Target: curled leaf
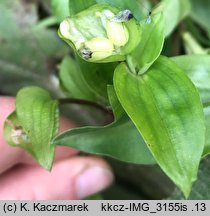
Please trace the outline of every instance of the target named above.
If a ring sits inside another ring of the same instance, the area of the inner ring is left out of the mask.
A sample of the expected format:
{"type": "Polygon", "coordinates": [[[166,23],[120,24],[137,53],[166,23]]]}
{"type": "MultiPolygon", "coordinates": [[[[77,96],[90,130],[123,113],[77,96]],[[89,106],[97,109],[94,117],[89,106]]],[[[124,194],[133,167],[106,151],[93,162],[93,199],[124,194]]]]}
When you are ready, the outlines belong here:
{"type": "Polygon", "coordinates": [[[9,143],[14,146],[23,148],[32,155],[35,160],[42,166],[48,170],[50,170],[53,162],[55,146],[51,145],[51,141],[57,133],[58,125],[58,102],[52,99],[48,92],[38,87],[25,87],[18,92],[16,99],[16,113],[12,114],[7,120],[5,124],[6,137],[9,143]]]}

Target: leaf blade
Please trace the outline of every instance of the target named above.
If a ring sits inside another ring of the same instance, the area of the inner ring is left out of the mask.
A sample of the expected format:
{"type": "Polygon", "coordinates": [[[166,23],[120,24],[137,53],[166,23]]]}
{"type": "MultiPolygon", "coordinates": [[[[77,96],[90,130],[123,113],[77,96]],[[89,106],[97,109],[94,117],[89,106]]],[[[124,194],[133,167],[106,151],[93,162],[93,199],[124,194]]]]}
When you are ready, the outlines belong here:
{"type": "Polygon", "coordinates": [[[131,55],[132,56],[128,56],[129,61],[128,62],[130,61],[134,68],[138,68],[139,71],[137,71],[138,74],[142,74],[148,70],[148,69],[159,56],[162,50],[163,45],[164,41],[164,24],[163,15],[160,13],[153,17],[151,23],[147,24],[145,20],[144,20],[140,23],[142,34],[140,43],[131,55]],[[148,50],[152,50],[153,51],[148,51],[148,50]]]}
{"type": "Polygon", "coordinates": [[[102,127],[88,127],[78,128],[72,129],[59,135],[54,139],[53,144],[58,145],[62,145],[72,147],[80,150],[85,152],[108,156],[119,160],[131,163],[144,164],[154,164],[155,162],[152,156],[140,135],[136,129],[131,121],[124,115],[122,118],[109,125],[102,127]],[[124,133],[121,132],[124,131],[124,133]]]}
{"type": "Polygon", "coordinates": [[[51,1],[52,7],[52,11],[57,20],[57,21],[61,21],[65,18],[70,15],[69,8],[68,9],[69,0],[53,0],[51,1]]]}
{"type": "MultiPolygon", "coordinates": [[[[187,198],[190,200],[209,200],[210,198],[210,190],[209,185],[210,171],[209,167],[210,163],[210,157],[208,156],[204,158],[203,158],[199,167],[198,178],[194,185],[193,184],[192,190],[189,197],[187,198]]],[[[168,199],[173,200],[179,200],[184,199],[184,198],[179,189],[177,188],[174,192],[168,199]]]]}
{"type": "Polygon", "coordinates": [[[181,56],[170,58],[177,64],[183,69],[184,69],[186,73],[192,81],[197,88],[199,92],[204,108],[205,119],[206,123],[206,140],[204,149],[203,156],[205,156],[210,153],[210,104],[209,106],[210,100],[210,85],[209,87],[210,79],[210,56],[208,55],[183,55],[185,56],[181,56]]]}
{"type": "Polygon", "coordinates": [[[148,72],[141,76],[136,76],[130,73],[129,70],[124,63],[120,64],[115,71],[114,78],[114,86],[119,100],[123,107],[134,123],[143,137],[158,163],[165,172],[181,189],[186,196],[188,197],[193,180],[195,182],[198,167],[204,144],[205,128],[203,112],[198,93],[193,85],[184,73],[174,64],[165,57],[160,57],[151,68],[148,72]],[[199,125],[198,131],[191,133],[194,129],[199,125]],[[178,87],[180,92],[175,89],[178,87]],[[196,153],[194,152],[196,148],[196,153]]]}
{"type": "Polygon", "coordinates": [[[95,94],[90,90],[90,88],[85,80],[83,75],[78,64],[73,59],[69,57],[65,57],[62,62],[60,66],[60,70],[59,75],[61,82],[61,83],[65,89],[71,96],[72,97],[80,99],[95,100],[96,98],[95,94]]]}
{"type": "Polygon", "coordinates": [[[31,149],[33,152],[35,158],[39,164],[48,170],[51,170],[54,154],[54,150],[55,150],[54,146],[50,144],[52,139],[57,132],[58,126],[58,102],[51,98],[48,92],[38,87],[25,87],[18,92],[16,99],[16,110],[19,122],[25,131],[27,135],[30,139],[32,144],[31,149]]]}

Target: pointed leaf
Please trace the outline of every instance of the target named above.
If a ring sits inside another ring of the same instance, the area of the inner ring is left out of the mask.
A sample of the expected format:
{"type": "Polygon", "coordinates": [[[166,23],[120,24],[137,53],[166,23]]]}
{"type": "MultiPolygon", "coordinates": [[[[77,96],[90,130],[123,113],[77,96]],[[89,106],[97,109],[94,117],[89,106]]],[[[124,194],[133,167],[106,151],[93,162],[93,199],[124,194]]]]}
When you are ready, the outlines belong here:
{"type": "Polygon", "coordinates": [[[124,116],[120,120],[113,123],[104,127],[90,127],[76,128],[63,133],[55,138],[52,144],[68,146],[75,148],[85,152],[109,156],[125,162],[143,164],[154,164],[155,162],[152,156],[143,140],[137,130],[133,124],[128,118],[124,116]]]}
{"type": "Polygon", "coordinates": [[[208,55],[184,55],[186,56],[181,56],[170,58],[174,61],[184,70],[197,88],[199,92],[204,108],[205,119],[206,123],[206,137],[205,146],[203,154],[203,156],[210,154],[210,84],[209,86],[210,80],[210,56],[208,55]]]}
{"type": "Polygon", "coordinates": [[[183,192],[186,197],[189,195],[192,184],[196,179],[199,162],[202,154],[205,140],[205,125],[202,107],[198,93],[196,89],[190,80],[180,68],[166,57],[160,57],[144,75],[136,76],[130,72],[125,63],[120,64],[115,71],[114,78],[114,86],[118,97],[123,107],[138,129],[154,156],[160,166],[163,170],[183,192]]]}
{"type": "Polygon", "coordinates": [[[53,100],[50,96],[48,92],[38,87],[27,87],[20,90],[17,95],[16,100],[16,109],[18,120],[29,138],[31,142],[31,147],[30,151],[32,151],[35,158],[40,165],[49,170],[50,170],[52,165],[54,154],[54,146],[50,144],[52,139],[53,139],[57,132],[58,126],[58,105],[57,101],[53,100]]]}
{"type": "Polygon", "coordinates": [[[141,40],[138,46],[131,55],[132,56],[128,57],[128,62],[131,61],[131,68],[139,74],[144,73],[153,63],[159,56],[162,50],[164,39],[164,25],[163,15],[160,13],[151,18],[151,22],[149,25],[144,19],[140,24],[142,32],[141,40]]]}
{"type": "MultiPolygon", "coordinates": [[[[194,185],[193,184],[192,190],[189,197],[187,198],[190,200],[210,200],[210,189],[209,185],[210,173],[210,168],[209,170],[210,164],[210,156],[203,158],[199,167],[198,176],[198,178],[194,185]]],[[[184,199],[184,198],[179,189],[176,189],[172,195],[167,199],[178,200],[184,199]]]]}

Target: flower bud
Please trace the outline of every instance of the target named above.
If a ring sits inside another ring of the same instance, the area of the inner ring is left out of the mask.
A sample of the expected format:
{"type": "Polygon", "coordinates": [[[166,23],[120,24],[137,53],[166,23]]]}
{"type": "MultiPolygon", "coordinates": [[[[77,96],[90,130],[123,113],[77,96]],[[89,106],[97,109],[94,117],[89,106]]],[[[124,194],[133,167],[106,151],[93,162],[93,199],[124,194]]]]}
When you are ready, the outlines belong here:
{"type": "Polygon", "coordinates": [[[68,38],[70,39],[71,37],[70,30],[69,19],[64,20],[62,23],[61,21],[60,28],[60,32],[61,32],[63,37],[68,38]]]}
{"type": "Polygon", "coordinates": [[[107,25],[106,29],[108,38],[110,39],[115,46],[119,46],[119,47],[123,46],[128,42],[129,38],[129,34],[127,29],[124,23],[109,21],[108,23],[107,21],[107,25]]]}
{"type": "Polygon", "coordinates": [[[97,4],[75,15],[70,18],[66,18],[61,24],[58,32],[60,37],[64,40],[78,52],[81,57],[87,61],[96,62],[107,62],[120,61],[125,60],[127,54],[134,50],[138,44],[140,40],[140,30],[139,26],[136,21],[133,17],[132,12],[128,10],[120,11],[113,7],[106,4],[97,4]]]}
{"type": "Polygon", "coordinates": [[[89,41],[84,44],[84,47],[88,50],[90,50],[91,54],[91,55],[89,59],[91,61],[96,61],[104,59],[112,55],[113,51],[114,51],[114,47],[112,42],[108,39],[104,37],[96,37],[89,41]]]}

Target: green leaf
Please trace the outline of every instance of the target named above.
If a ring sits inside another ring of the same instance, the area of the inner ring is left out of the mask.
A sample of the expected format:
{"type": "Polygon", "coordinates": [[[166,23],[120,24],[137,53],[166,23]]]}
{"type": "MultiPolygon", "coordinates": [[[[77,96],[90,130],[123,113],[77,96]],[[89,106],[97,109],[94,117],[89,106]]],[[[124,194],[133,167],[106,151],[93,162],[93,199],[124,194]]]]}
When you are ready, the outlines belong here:
{"type": "Polygon", "coordinates": [[[169,36],[181,20],[187,16],[190,12],[190,4],[189,0],[163,0],[154,11],[153,14],[158,13],[156,12],[162,11],[163,13],[165,22],[164,27],[164,32],[165,36],[169,36]]]}
{"type": "Polygon", "coordinates": [[[209,17],[210,1],[210,0],[198,0],[200,1],[194,0],[190,0],[192,7],[190,15],[192,18],[206,30],[209,32],[210,32],[209,17]]]}
{"type": "Polygon", "coordinates": [[[97,99],[96,98],[95,94],[90,90],[90,88],[84,78],[80,68],[77,62],[73,59],[69,57],[65,57],[62,62],[60,66],[60,74],[59,72],[60,79],[62,84],[69,94],[72,97],[80,99],[93,100],[97,99]]]}
{"type": "Polygon", "coordinates": [[[54,152],[55,146],[51,145],[51,141],[57,133],[58,125],[58,105],[57,101],[53,100],[50,96],[48,92],[38,87],[27,87],[20,90],[17,95],[16,100],[16,109],[18,120],[23,129],[31,142],[30,152],[33,152],[33,156],[41,166],[48,170],[51,169],[54,156],[54,152]]]}
{"type": "Polygon", "coordinates": [[[10,146],[22,148],[29,152],[33,157],[35,157],[34,153],[32,150],[31,145],[31,141],[22,127],[21,124],[18,119],[17,116],[16,112],[14,112],[8,116],[5,122],[4,127],[4,135],[5,139],[10,146]]]}
{"type": "Polygon", "coordinates": [[[205,125],[202,105],[197,90],[189,79],[181,69],[174,63],[165,57],[160,57],[144,75],[136,76],[131,73],[125,63],[121,63],[116,69],[114,75],[114,86],[118,97],[123,107],[141,134],[151,151],[157,162],[163,170],[182,191],[186,197],[189,195],[192,184],[196,178],[199,163],[203,150],[205,139],[205,125]]]}
{"type": "Polygon", "coordinates": [[[204,111],[206,123],[206,138],[205,147],[203,152],[203,156],[205,156],[209,154],[210,154],[210,104],[208,107],[204,108],[204,111]]]}
{"type": "Polygon", "coordinates": [[[147,24],[145,20],[143,20],[140,24],[142,32],[142,38],[138,46],[135,50],[136,51],[132,52],[131,56],[128,56],[128,62],[131,69],[134,73],[136,73],[140,74],[146,72],[148,69],[159,56],[162,50],[164,39],[163,31],[164,29],[164,22],[163,17],[161,13],[160,13],[153,17],[150,24],[147,24]]]}
{"type": "Polygon", "coordinates": [[[207,54],[209,50],[208,49],[204,49],[192,35],[192,34],[188,32],[185,32],[182,34],[183,42],[185,49],[186,54],[207,54]]]}
{"type": "Polygon", "coordinates": [[[69,6],[71,14],[72,15],[73,15],[82,11],[95,4],[108,4],[118,8],[121,10],[127,9],[131,10],[137,20],[141,20],[144,16],[143,13],[142,8],[138,3],[137,1],[123,0],[85,0],[69,0],[69,6]]]}
{"type": "Polygon", "coordinates": [[[186,56],[181,56],[170,58],[174,61],[184,70],[197,88],[199,92],[204,108],[205,119],[206,123],[206,139],[205,146],[203,154],[203,156],[210,154],[210,84],[209,86],[210,80],[210,56],[208,55],[184,55],[186,56]]]}
{"type": "Polygon", "coordinates": [[[144,13],[143,13],[141,4],[138,3],[138,1],[122,0],[96,0],[96,2],[100,4],[105,3],[109,4],[120,9],[120,10],[129,9],[133,14],[136,19],[140,21],[144,16],[144,13]]]}
{"type": "Polygon", "coordinates": [[[154,164],[155,162],[152,156],[143,140],[133,124],[126,116],[117,121],[109,125],[102,127],[88,127],[78,128],[72,129],[57,136],[53,142],[53,144],[67,146],[75,148],[85,152],[101,155],[104,155],[115,158],[119,160],[131,163],[144,164],[154,164]]]}
{"type": "Polygon", "coordinates": [[[192,19],[188,19],[190,18],[187,19],[186,18],[184,22],[186,26],[186,30],[190,32],[194,39],[201,45],[207,47],[209,47],[210,44],[209,37],[207,37],[207,35],[203,33],[203,32],[199,27],[198,29],[198,24],[192,19]]]}
{"type": "Polygon", "coordinates": [[[96,3],[96,1],[94,0],[69,0],[69,6],[70,16],[72,16],[88,8],[96,3]]]}
{"type": "Polygon", "coordinates": [[[125,113],[125,112],[120,103],[118,99],[115,91],[113,85],[108,85],[107,88],[108,95],[109,101],[110,103],[114,114],[115,120],[119,120],[125,113]]]}
{"type": "Polygon", "coordinates": [[[91,195],[85,198],[85,200],[104,200],[104,199],[101,193],[97,193],[92,195],[91,195]]]}
{"type": "Polygon", "coordinates": [[[77,61],[79,65],[85,80],[88,84],[94,93],[99,96],[106,100],[108,99],[107,92],[107,85],[110,84],[110,86],[113,82],[113,73],[117,63],[90,63],[85,61],[79,57],[77,57],[77,61]]]}
{"type": "Polygon", "coordinates": [[[62,21],[65,18],[70,15],[69,9],[68,5],[69,7],[69,0],[52,0],[51,5],[52,3],[52,11],[54,16],[56,17],[58,21],[62,21]]]}
{"type": "Polygon", "coordinates": [[[55,80],[54,72],[56,71],[56,60],[68,52],[66,48],[59,39],[56,32],[54,30],[46,29],[41,29],[35,28],[38,19],[37,6],[33,1],[7,0],[8,1],[0,1],[0,20],[4,20],[0,24],[0,80],[1,92],[8,94],[14,94],[22,87],[35,84],[48,89],[52,92],[58,91],[57,87],[57,83],[55,80]]]}
{"type": "MultiPolygon", "coordinates": [[[[201,161],[201,162],[198,173],[198,178],[194,185],[193,184],[192,190],[189,197],[187,198],[190,200],[210,200],[210,189],[209,185],[210,173],[209,165],[210,167],[210,156],[206,157],[201,161]]],[[[175,200],[179,200],[184,199],[183,195],[181,193],[177,188],[174,192],[168,199],[175,200]]]]}
{"type": "Polygon", "coordinates": [[[179,56],[171,58],[174,62],[180,66],[187,74],[199,91],[202,102],[204,105],[210,102],[210,84],[209,86],[210,80],[210,56],[208,55],[182,55],[184,56],[179,56]]]}

